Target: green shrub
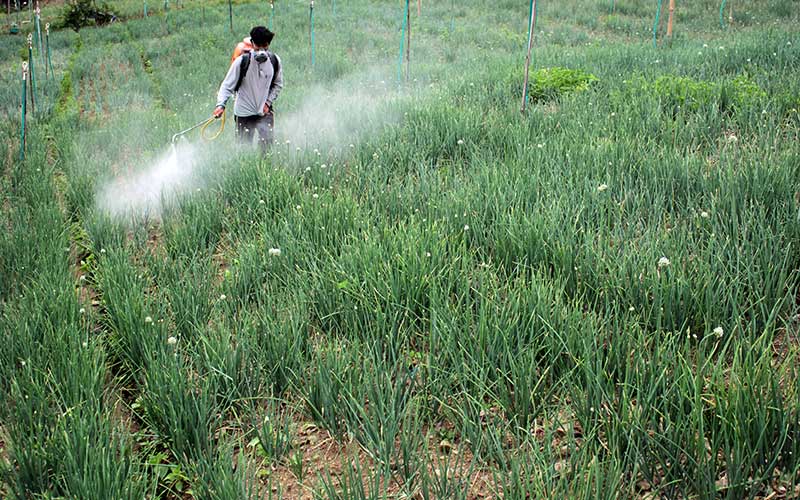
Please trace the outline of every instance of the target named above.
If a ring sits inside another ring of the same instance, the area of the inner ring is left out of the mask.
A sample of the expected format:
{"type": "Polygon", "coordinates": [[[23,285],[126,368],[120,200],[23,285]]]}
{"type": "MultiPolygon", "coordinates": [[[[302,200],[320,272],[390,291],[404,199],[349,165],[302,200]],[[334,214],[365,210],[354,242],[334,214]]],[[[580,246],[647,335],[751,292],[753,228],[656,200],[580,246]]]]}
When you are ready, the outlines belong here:
{"type": "Polygon", "coordinates": [[[98,5],[94,0],[69,0],[66,7],[59,24],[62,28],[67,27],[71,28],[77,32],[83,27],[108,24],[116,17],[110,7],[104,2],[98,5]]]}
{"type": "Polygon", "coordinates": [[[701,109],[715,108],[724,113],[729,113],[746,106],[750,106],[766,96],[765,92],[754,82],[746,76],[742,75],[731,80],[714,82],[673,75],[663,75],[651,82],[642,77],[635,78],[627,82],[629,91],[639,94],[645,93],[653,96],[661,102],[662,109],[676,116],[681,110],[695,112],[701,109]]]}
{"type": "Polygon", "coordinates": [[[560,67],[554,67],[550,68],[544,68],[531,73],[530,78],[528,94],[532,101],[537,102],[548,101],[556,99],[565,94],[583,91],[589,88],[593,83],[599,81],[596,76],[579,69],[571,69],[560,67]]]}

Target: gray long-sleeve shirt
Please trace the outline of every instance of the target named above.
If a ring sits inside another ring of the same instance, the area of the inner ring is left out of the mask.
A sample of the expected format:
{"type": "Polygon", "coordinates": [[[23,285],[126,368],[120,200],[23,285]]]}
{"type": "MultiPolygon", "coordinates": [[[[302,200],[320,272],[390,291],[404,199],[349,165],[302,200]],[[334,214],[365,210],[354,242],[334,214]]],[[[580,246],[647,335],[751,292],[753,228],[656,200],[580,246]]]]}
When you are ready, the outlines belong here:
{"type": "MultiPolygon", "coordinates": [[[[276,54],[279,68],[277,75],[274,75],[274,69],[270,59],[259,64],[251,54],[250,64],[235,99],[234,114],[242,117],[258,115],[263,116],[263,109],[265,104],[269,104],[270,109],[278,96],[283,86],[283,75],[282,64],[276,54]],[[275,81],[272,86],[273,77],[275,81]]],[[[235,86],[239,78],[242,56],[239,56],[231,65],[219,89],[217,99],[217,106],[224,106],[234,91],[235,86]]]]}

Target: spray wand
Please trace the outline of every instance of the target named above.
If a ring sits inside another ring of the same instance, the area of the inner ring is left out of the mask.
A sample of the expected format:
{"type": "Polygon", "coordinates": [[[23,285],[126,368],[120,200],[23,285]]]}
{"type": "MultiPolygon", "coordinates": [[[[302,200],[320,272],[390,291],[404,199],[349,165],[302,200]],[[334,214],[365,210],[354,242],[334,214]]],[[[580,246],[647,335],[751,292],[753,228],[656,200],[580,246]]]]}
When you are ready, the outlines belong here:
{"type": "Polygon", "coordinates": [[[172,136],[172,145],[175,146],[180,137],[197,128],[201,128],[200,134],[203,139],[207,141],[211,141],[216,139],[220,136],[224,129],[226,120],[224,110],[221,119],[221,124],[217,132],[210,136],[206,136],[206,131],[209,125],[217,119],[217,118],[213,116],[177,133],[172,136]]]}

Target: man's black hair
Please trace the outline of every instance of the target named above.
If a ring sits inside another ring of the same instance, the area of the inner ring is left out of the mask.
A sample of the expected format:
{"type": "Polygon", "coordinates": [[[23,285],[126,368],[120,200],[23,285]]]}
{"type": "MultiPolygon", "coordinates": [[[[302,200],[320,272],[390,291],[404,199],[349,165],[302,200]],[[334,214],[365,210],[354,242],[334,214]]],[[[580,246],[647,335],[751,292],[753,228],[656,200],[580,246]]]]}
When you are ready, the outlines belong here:
{"type": "Polygon", "coordinates": [[[270,30],[263,26],[256,26],[250,31],[250,35],[251,41],[254,46],[264,46],[270,44],[274,36],[274,33],[270,31],[270,30]]]}

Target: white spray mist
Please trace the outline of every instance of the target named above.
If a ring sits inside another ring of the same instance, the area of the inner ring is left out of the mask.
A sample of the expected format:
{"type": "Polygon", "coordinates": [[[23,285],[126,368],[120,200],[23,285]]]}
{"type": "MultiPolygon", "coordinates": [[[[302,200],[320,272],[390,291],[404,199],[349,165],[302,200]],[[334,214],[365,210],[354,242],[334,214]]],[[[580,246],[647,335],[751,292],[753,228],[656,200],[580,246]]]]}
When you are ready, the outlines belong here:
{"type": "Polygon", "coordinates": [[[188,192],[197,185],[198,180],[192,174],[193,167],[197,162],[197,147],[182,140],[174,147],[169,147],[153,164],[142,170],[127,176],[122,176],[114,179],[101,188],[97,195],[97,204],[101,210],[114,217],[133,218],[144,216],[155,218],[160,218],[164,204],[172,200],[178,195],[188,192]]]}
{"type": "Polygon", "coordinates": [[[277,112],[276,121],[276,137],[278,144],[286,144],[287,139],[292,148],[339,148],[358,141],[367,134],[399,119],[399,108],[390,104],[401,97],[383,77],[380,69],[374,69],[369,72],[339,80],[325,86],[319,85],[308,90],[297,107],[285,113],[277,112]]]}
{"type": "MultiPolygon", "coordinates": [[[[316,86],[308,90],[299,104],[290,111],[276,113],[276,148],[285,147],[307,149],[313,148],[342,149],[386,125],[399,120],[399,108],[392,103],[403,96],[392,89],[392,85],[382,78],[378,69],[337,81],[325,86],[316,86]]],[[[214,158],[232,157],[236,154],[231,133],[227,132],[217,140],[204,145],[181,140],[176,148],[170,147],[152,164],[137,172],[111,180],[100,189],[96,197],[98,208],[113,217],[134,220],[143,217],[159,219],[167,203],[173,202],[176,196],[186,196],[202,185],[202,172],[214,158]]],[[[232,118],[229,123],[235,127],[232,118]]]]}

